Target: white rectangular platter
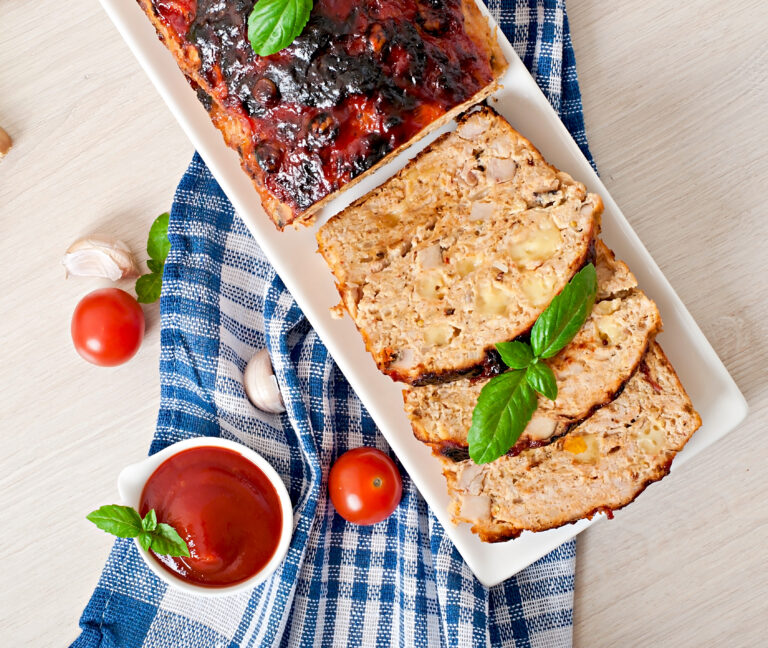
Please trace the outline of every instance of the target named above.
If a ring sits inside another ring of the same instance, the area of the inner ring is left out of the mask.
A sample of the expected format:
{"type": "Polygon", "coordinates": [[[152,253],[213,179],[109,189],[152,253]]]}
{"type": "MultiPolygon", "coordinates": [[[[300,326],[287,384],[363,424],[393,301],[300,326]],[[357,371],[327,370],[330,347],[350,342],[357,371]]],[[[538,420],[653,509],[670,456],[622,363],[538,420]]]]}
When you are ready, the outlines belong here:
{"type": "MultiPolygon", "coordinates": [[[[261,208],[259,197],[240,165],[236,153],[228,149],[178,68],[172,56],[158,40],[155,31],[136,3],[124,0],[100,0],[104,8],[307,317],[310,321],[472,571],[486,587],[507,579],[592,524],[586,520],[562,528],[536,534],[527,533],[515,540],[492,545],[479,542],[466,525],[454,526],[447,512],[448,498],[437,460],[414,438],[402,406],[401,386],[378,372],[350,318],[332,320],[328,309],[340,301],[331,273],[316,250],[315,231],[327,218],[383,182],[451,125],[434,132],[328,205],[314,227],[279,233],[261,208]]],[[[492,106],[535,144],[547,160],[584,183],[604,199],[603,239],[632,268],[642,288],[657,302],[665,324],[660,341],[705,422],[673,464],[678,466],[734,429],[747,414],[747,404],[730,375],[557,116],[503,34],[498,30],[501,46],[511,66],[502,80],[503,87],[492,97],[492,106]]],[[[487,16],[485,5],[478,3],[487,16]]]]}

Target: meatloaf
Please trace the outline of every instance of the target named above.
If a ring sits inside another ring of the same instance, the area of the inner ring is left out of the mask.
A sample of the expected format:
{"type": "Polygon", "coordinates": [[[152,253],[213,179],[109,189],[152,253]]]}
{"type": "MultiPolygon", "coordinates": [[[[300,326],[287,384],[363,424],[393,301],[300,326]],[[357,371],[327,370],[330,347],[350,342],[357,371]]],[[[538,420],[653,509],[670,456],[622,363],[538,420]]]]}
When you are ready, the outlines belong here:
{"type": "Polygon", "coordinates": [[[610,512],[631,503],[649,484],[666,476],[674,458],[702,422],[659,344],[653,342],[638,370],[627,384],[622,394],[555,442],[543,447],[528,449],[515,456],[506,455],[481,467],[470,460],[457,463],[443,459],[454,521],[471,523],[473,532],[485,541],[494,542],[516,537],[525,530],[540,531],[564,525],[601,512],[610,512]]]}
{"type": "Polygon", "coordinates": [[[386,183],[328,221],[318,232],[319,249],[334,273],[342,302],[355,322],[379,368],[395,379],[416,385],[443,381],[478,370],[495,344],[526,334],[542,311],[584,264],[594,258],[594,241],[599,231],[602,200],[568,175],[547,164],[536,148],[490,108],[484,107],[461,118],[456,130],[441,137],[386,183]]]}
{"type": "Polygon", "coordinates": [[[268,57],[257,56],[249,43],[247,21],[255,3],[249,0],[137,0],[175,58],[230,147],[238,151],[244,170],[251,176],[267,213],[280,229],[291,223],[306,223],[335,193],[355,183],[388,157],[492,92],[507,65],[494,35],[474,0],[315,0],[309,21],[300,36],[285,49],[268,57]]]}
{"type": "MultiPolygon", "coordinates": [[[[598,240],[597,268],[601,281],[600,290],[601,300],[596,303],[590,316],[572,341],[558,354],[546,361],[557,377],[558,395],[555,402],[539,395],[538,409],[510,453],[514,455],[529,447],[545,445],[566,432],[570,427],[613,399],[633,374],[644,356],[649,344],[661,327],[661,319],[655,303],[634,286],[634,278],[623,263],[615,261],[611,252],[598,240]],[[614,269],[610,275],[605,272],[607,263],[614,269]],[[606,285],[614,291],[612,295],[606,294],[606,285]]],[[[410,387],[403,391],[406,412],[410,418],[415,436],[432,447],[437,453],[454,460],[468,459],[467,434],[472,422],[473,412],[481,391],[490,378],[459,380],[445,384],[410,387]]]]}

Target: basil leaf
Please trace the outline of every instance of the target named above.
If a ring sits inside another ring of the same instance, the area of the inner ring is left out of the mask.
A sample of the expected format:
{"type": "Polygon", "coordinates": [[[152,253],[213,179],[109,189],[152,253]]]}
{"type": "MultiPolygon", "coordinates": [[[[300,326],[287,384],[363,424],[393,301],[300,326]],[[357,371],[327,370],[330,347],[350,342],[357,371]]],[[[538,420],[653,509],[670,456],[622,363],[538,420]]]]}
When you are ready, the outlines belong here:
{"type": "Polygon", "coordinates": [[[162,282],[162,274],[154,272],[140,277],[136,280],[135,288],[137,296],[137,301],[141,303],[150,303],[158,300],[161,294],[162,282]]]}
{"type": "Polygon", "coordinates": [[[513,369],[524,369],[529,365],[533,358],[533,353],[530,346],[526,343],[518,341],[513,341],[496,344],[495,346],[500,355],[503,362],[509,367],[513,369]]]}
{"type": "Polygon", "coordinates": [[[150,273],[139,277],[136,281],[135,288],[139,303],[151,303],[159,299],[162,286],[162,274],[164,267],[164,263],[170,251],[170,243],[168,238],[169,212],[161,214],[153,223],[148,236],[147,247],[147,252],[150,257],[147,263],[150,273]]]}
{"type": "Polygon", "coordinates": [[[142,520],[138,513],[131,507],[116,505],[105,505],[87,515],[87,519],[93,523],[100,529],[119,537],[126,538],[136,537],[142,530],[142,520]]]}
{"type": "Polygon", "coordinates": [[[154,273],[162,273],[164,268],[164,262],[153,259],[149,259],[146,263],[150,271],[154,273]]]}
{"type": "Polygon", "coordinates": [[[138,539],[139,543],[144,550],[147,551],[150,549],[152,542],[152,535],[150,532],[144,531],[138,535],[138,539]]]}
{"type": "Polygon", "coordinates": [[[165,212],[158,217],[153,223],[150,229],[147,244],[147,252],[151,259],[164,262],[170,250],[170,244],[168,237],[169,213],[165,212]]]}
{"type": "Polygon", "coordinates": [[[538,362],[528,366],[525,377],[528,384],[534,389],[549,399],[553,401],[557,398],[558,390],[556,379],[552,370],[549,366],[542,362],[538,362]]]}
{"type": "Polygon", "coordinates": [[[571,341],[583,324],[590,313],[595,300],[597,289],[597,280],[595,266],[590,263],[578,272],[542,313],[538,318],[531,331],[531,344],[533,352],[537,357],[544,358],[552,357],[571,341]]]}
{"type": "Polygon", "coordinates": [[[173,556],[190,556],[189,551],[186,543],[172,526],[160,522],[152,533],[152,537],[151,550],[158,554],[173,556]]]}
{"type": "Polygon", "coordinates": [[[157,520],[156,513],[154,509],[150,509],[142,521],[142,528],[146,531],[154,531],[157,526],[157,520]]]}
{"type": "Polygon", "coordinates": [[[471,459],[478,464],[490,462],[505,454],[517,441],[530,420],[537,406],[537,396],[525,379],[526,371],[516,370],[502,374],[491,379],[482,389],[473,413],[472,424],[468,433],[469,451],[471,459]]]}
{"type": "Polygon", "coordinates": [[[254,51],[260,56],[267,56],[275,53],[290,45],[301,32],[308,21],[313,4],[311,0],[258,0],[251,13],[248,20],[248,38],[254,51]]]}
{"type": "Polygon", "coordinates": [[[88,515],[87,519],[103,530],[119,537],[130,538],[137,537],[139,543],[144,550],[152,549],[155,553],[173,556],[190,556],[186,542],[179,535],[173,527],[164,523],[158,523],[155,510],[151,509],[142,520],[138,512],[130,506],[108,505],[102,507],[88,515]]]}

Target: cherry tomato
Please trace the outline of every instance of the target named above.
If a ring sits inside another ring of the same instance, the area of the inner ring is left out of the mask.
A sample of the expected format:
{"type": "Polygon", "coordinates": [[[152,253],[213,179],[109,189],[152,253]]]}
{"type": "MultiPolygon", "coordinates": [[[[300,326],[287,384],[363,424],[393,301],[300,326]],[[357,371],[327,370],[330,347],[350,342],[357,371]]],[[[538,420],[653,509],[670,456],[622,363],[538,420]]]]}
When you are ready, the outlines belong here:
{"type": "Polygon", "coordinates": [[[99,366],[114,366],[126,362],[138,351],[144,335],[145,321],[141,307],[134,297],[122,290],[115,288],[104,288],[89,293],[78,304],[73,315],[71,325],[71,333],[75,348],[84,359],[99,366]]]}
{"type": "Polygon", "coordinates": [[[340,515],[348,521],[363,525],[375,524],[387,518],[395,509],[401,500],[402,492],[402,480],[397,467],[391,458],[376,448],[360,447],[349,451],[341,455],[331,468],[329,476],[329,492],[332,503],[340,515]]]}

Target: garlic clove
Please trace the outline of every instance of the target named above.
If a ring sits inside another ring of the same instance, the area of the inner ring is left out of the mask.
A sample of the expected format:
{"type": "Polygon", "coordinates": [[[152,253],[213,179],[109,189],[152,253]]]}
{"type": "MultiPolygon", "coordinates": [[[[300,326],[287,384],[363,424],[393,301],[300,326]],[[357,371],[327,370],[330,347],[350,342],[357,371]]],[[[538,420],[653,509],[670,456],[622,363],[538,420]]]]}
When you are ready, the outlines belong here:
{"type": "Polygon", "coordinates": [[[80,239],[71,245],[62,259],[66,272],[66,276],[90,276],[107,278],[114,281],[124,278],[138,277],[139,273],[134,260],[127,245],[121,241],[108,236],[96,234],[80,239]]]}
{"type": "Polygon", "coordinates": [[[4,157],[8,153],[12,147],[13,143],[11,138],[8,134],[4,129],[0,127],[0,158],[4,157]]]}
{"type": "Polygon", "coordinates": [[[281,413],[286,411],[277,381],[273,371],[268,349],[261,349],[247,363],[243,376],[243,382],[246,394],[251,403],[257,408],[268,413],[281,413]]]}

